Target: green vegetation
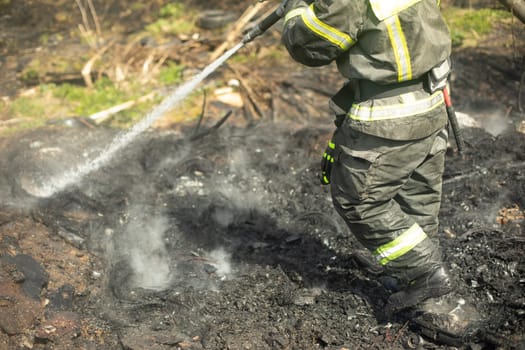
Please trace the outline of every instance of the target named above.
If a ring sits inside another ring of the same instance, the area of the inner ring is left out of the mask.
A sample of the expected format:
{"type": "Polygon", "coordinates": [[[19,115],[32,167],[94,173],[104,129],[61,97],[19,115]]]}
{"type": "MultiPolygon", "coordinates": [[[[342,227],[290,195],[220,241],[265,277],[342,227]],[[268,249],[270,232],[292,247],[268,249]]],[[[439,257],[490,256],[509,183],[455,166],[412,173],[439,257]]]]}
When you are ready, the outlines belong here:
{"type": "MultiPolygon", "coordinates": [[[[70,84],[41,84],[24,96],[8,102],[3,107],[3,119],[17,119],[22,121],[9,129],[0,129],[2,133],[44,125],[47,120],[73,116],[87,116],[127,101],[135,99],[163,86],[171,87],[181,83],[184,66],[169,60],[148,83],[140,82],[133,73],[128,73],[126,81],[118,84],[105,77],[97,79],[92,88],[70,84]]],[[[451,32],[454,47],[475,45],[500,24],[508,22],[512,15],[506,11],[489,9],[476,10],[447,7],[443,11],[451,32]]],[[[174,35],[190,35],[196,30],[194,20],[197,14],[182,3],[172,2],[160,8],[157,19],[145,27],[143,32],[135,34],[141,36],[153,36],[158,43],[174,35]]],[[[20,81],[33,86],[44,80],[48,69],[60,73],[80,72],[84,64],[92,57],[91,53],[81,52],[81,55],[66,57],[60,53],[37,56],[19,73],[20,81]]],[[[270,67],[287,56],[284,47],[278,45],[260,48],[257,52],[243,49],[230,59],[230,64],[263,67],[270,67]]],[[[160,100],[160,96],[156,101],[143,102],[114,116],[108,123],[115,127],[128,127],[144,116],[160,100]]],[[[188,120],[199,116],[202,102],[202,92],[195,92],[174,111],[170,112],[169,120],[188,120]]],[[[40,44],[46,46],[51,39],[60,41],[64,38],[58,34],[52,36],[48,33],[42,33],[39,39],[40,44]]],[[[142,11],[146,6],[144,2],[136,1],[130,5],[130,11],[142,11]]],[[[60,21],[67,17],[63,12],[54,16],[60,21]]],[[[10,4],[11,0],[0,0],[0,7],[10,4]]],[[[0,40],[0,46],[7,46],[9,42],[0,40]]],[[[108,67],[112,63],[104,62],[108,67]]]]}
{"type": "Polygon", "coordinates": [[[129,6],[130,10],[135,11],[141,11],[146,8],[146,5],[142,2],[134,2],[129,6]]]}
{"type": "Polygon", "coordinates": [[[26,70],[21,74],[20,78],[22,82],[29,83],[29,84],[38,82],[39,78],[39,74],[37,69],[36,69],[31,68],[26,70]]]}
{"type": "Polygon", "coordinates": [[[159,81],[165,85],[173,85],[179,83],[182,79],[182,75],[184,68],[184,66],[176,64],[172,62],[168,62],[167,66],[161,68],[159,75],[159,81]]]}
{"type": "Polygon", "coordinates": [[[473,9],[465,9],[454,7],[448,7],[443,12],[451,32],[453,46],[465,46],[474,45],[485,35],[491,32],[495,25],[513,17],[508,11],[489,9],[471,10],[473,9]]]}
{"type": "Polygon", "coordinates": [[[86,116],[123,102],[134,97],[124,91],[119,89],[108,78],[103,78],[96,81],[93,89],[87,89],[83,87],[69,84],[55,85],[50,86],[53,96],[68,102],[73,107],[73,114],[86,116]]]}
{"type": "Polygon", "coordinates": [[[175,3],[170,3],[161,8],[159,13],[160,18],[156,21],[146,27],[147,32],[154,35],[178,35],[182,34],[189,35],[194,31],[195,27],[194,20],[195,14],[188,10],[183,4],[175,3]]]}
{"type": "MultiPolygon", "coordinates": [[[[165,86],[173,86],[181,83],[184,66],[170,62],[160,69],[157,79],[148,84],[134,83],[127,83],[125,87],[116,85],[109,79],[104,77],[95,81],[93,88],[66,83],[62,84],[42,84],[32,91],[31,97],[19,97],[13,101],[4,110],[7,119],[16,118],[24,121],[9,130],[1,130],[4,134],[30,128],[41,126],[51,119],[58,119],[71,116],[87,116],[114,106],[140,97],[159,87],[159,83],[165,86]]],[[[155,101],[143,102],[114,116],[109,124],[114,127],[127,127],[141,118],[153,108],[154,104],[159,102],[159,98],[155,101]]],[[[38,64],[32,64],[36,68],[26,69],[21,77],[26,82],[38,82],[38,64]]],[[[188,103],[184,105],[184,111],[193,110],[198,103],[188,103]]]]}
{"type": "Polygon", "coordinates": [[[44,123],[44,116],[47,112],[46,105],[43,101],[26,96],[18,98],[9,105],[8,105],[6,113],[12,118],[18,121],[18,122],[7,128],[1,129],[2,133],[7,135],[13,133],[26,129],[30,129],[42,126],[44,123]]]}
{"type": "Polygon", "coordinates": [[[9,107],[9,114],[15,117],[25,118],[26,117],[37,117],[36,119],[44,114],[45,110],[45,105],[36,99],[29,97],[20,97],[14,101],[9,107]]]}
{"type": "Polygon", "coordinates": [[[272,67],[280,62],[284,59],[288,57],[286,50],[282,45],[278,45],[274,46],[261,47],[258,51],[241,51],[236,54],[230,58],[229,63],[233,65],[242,65],[262,67],[267,67],[268,69],[272,69],[272,67]]]}

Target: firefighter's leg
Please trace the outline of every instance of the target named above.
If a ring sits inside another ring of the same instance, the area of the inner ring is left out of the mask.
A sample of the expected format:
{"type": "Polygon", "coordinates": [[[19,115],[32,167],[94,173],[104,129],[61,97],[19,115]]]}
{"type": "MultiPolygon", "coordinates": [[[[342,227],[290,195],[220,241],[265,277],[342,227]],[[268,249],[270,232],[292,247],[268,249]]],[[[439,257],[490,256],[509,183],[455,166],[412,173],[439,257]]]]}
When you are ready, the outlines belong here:
{"type": "MultiPolygon", "coordinates": [[[[442,262],[438,246],[427,235],[421,226],[409,215],[405,213],[396,199],[401,189],[409,180],[412,173],[431,153],[437,133],[419,141],[396,141],[384,139],[365,134],[343,127],[338,134],[336,142],[342,153],[332,170],[332,196],[335,208],[344,219],[355,237],[376,256],[378,262],[384,266],[386,271],[401,282],[409,286],[419,279],[428,277],[441,268],[442,262]]],[[[430,296],[422,294],[409,301],[414,304],[430,296]]]]}
{"type": "Polygon", "coordinates": [[[436,238],[438,230],[438,216],[441,202],[442,188],[442,176],[444,169],[445,154],[447,145],[448,134],[446,127],[436,137],[430,152],[421,165],[414,170],[405,184],[401,188],[395,198],[402,210],[414,219],[430,237],[436,238]]]}

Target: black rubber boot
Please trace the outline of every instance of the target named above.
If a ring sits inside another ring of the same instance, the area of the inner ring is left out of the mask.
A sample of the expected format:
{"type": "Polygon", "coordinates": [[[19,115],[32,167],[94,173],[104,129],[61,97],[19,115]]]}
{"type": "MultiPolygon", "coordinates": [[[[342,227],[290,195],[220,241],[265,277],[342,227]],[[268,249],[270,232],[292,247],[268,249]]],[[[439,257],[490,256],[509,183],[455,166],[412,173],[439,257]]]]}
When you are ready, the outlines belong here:
{"type": "Polygon", "coordinates": [[[449,293],[453,290],[450,278],[444,267],[440,267],[428,273],[423,275],[410,282],[408,286],[404,290],[394,293],[389,297],[385,310],[387,315],[391,315],[402,310],[416,305],[427,299],[439,297],[449,293]]]}

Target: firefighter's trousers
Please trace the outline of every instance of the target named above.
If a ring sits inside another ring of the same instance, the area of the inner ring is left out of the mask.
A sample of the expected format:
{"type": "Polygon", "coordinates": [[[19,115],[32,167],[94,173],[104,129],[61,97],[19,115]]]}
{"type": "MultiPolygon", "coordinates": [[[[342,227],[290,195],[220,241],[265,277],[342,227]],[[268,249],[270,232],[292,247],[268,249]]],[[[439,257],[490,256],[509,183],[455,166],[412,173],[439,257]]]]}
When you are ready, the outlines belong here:
{"type": "Polygon", "coordinates": [[[336,130],[333,139],[340,151],[339,157],[332,168],[331,181],[331,192],[334,205],[338,213],[343,217],[351,231],[361,243],[373,253],[378,261],[389,274],[403,283],[407,283],[441,265],[442,259],[437,239],[438,225],[438,213],[440,208],[442,188],[442,179],[448,135],[446,127],[423,139],[406,141],[390,140],[362,133],[349,127],[345,124],[336,130]]]}

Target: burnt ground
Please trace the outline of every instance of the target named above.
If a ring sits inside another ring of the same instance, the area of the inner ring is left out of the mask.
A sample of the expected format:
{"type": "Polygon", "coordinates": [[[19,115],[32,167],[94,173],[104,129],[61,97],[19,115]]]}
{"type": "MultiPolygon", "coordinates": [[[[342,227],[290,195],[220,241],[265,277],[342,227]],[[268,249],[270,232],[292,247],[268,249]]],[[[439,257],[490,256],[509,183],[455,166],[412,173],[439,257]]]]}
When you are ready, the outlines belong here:
{"type": "MultiPolygon", "coordinates": [[[[110,163],[49,198],[38,198],[39,187],[73,166],[90,162],[119,132],[100,127],[54,125],[0,139],[0,190],[3,196],[0,205],[0,349],[392,349],[417,348],[409,341],[415,330],[404,315],[386,320],[382,310],[388,294],[381,271],[362,260],[363,252],[332,208],[328,189],[318,184],[317,173],[320,156],[333,128],[325,100],[339,85],[334,69],[305,69],[283,58],[282,66],[256,71],[267,80],[272,99],[269,118],[246,119],[246,110],[236,108],[224,125],[214,130],[214,118],[205,119],[200,131],[210,130],[195,139],[195,125],[176,125],[147,131],[123,150],[110,163]]],[[[517,131],[523,118],[517,97],[522,70],[523,49],[482,46],[454,51],[454,93],[457,109],[473,119],[462,119],[467,148],[463,157],[457,154],[452,140],[446,163],[439,238],[457,288],[448,304],[463,298],[467,303],[460,308],[481,324],[482,332],[459,347],[467,349],[525,349],[525,234],[524,230],[525,188],[525,135],[517,131]]],[[[450,349],[455,347],[425,338],[419,349],[450,349]]],[[[225,107],[210,98],[207,114],[225,107]]],[[[223,67],[217,76],[230,76],[232,71],[223,67]]]]}

